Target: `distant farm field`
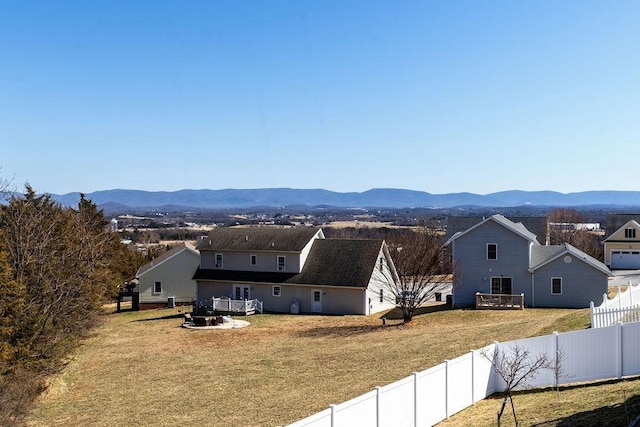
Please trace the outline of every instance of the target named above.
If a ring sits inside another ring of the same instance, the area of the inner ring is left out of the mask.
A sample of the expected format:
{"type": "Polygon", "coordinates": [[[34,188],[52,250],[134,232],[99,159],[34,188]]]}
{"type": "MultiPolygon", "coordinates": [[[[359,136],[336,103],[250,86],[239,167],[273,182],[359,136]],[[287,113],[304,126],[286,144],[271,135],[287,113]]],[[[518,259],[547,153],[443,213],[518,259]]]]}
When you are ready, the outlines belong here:
{"type": "MultiPolygon", "coordinates": [[[[388,320],[384,327],[379,315],[367,316],[257,315],[245,318],[252,323],[245,329],[225,330],[189,330],[181,328],[182,319],[179,308],[106,314],[103,323],[76,352],[63,372],[51,380],[50,390],[40,399],[26,423],[31,426],[155,426],[200,425],[269,426],[283,425],[369,391],[376,386],[387,384],[497,340],[501,341],[589,327],[588,310],[534,309],[513,311],[442,310],[444,306],[430,307],[407,326],[398,326],[399,320],[388,320]]],[[[487,414],[492,422],[495,412],[487,414]]]]}

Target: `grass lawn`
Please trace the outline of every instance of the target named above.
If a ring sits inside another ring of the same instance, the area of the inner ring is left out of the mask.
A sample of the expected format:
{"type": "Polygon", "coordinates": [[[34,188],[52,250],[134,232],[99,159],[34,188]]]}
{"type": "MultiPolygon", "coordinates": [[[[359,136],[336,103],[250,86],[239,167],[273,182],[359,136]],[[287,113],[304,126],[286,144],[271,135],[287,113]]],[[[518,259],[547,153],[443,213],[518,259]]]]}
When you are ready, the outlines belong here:
{"type": "MultiPolygon", "coordinates": [[[[189,330],[181,328],[182,318],[180,308],[106,314],[102,325],[77,350],[64,371],[52,379],[49,391],[40,399],[26,422],[31,426],[155,426],[202,425],[266,426],[284,425],[324,409],[331,403],[339,403],[394,381],[495,341],[501,341],[589,327],[589,310],[549,309],[530,309],[515,311],[440,310],[443,306],[429,307],[408,325],[399,326],[400,320],[388,320],[385,327],[378,316],[255,315],[243,319],[252,323],[248,328],[229,330],[189,330]]],[[[463,426],[472,412],[488,406],[475,425],[491,425],[499,405],[499,400],[489,399],[458,415],[463,426]]],[[[517,411],[522,404],[524,413],[524,399],[519,395],[515,401],[517,411]]],[[[570,399],[570,390],[561,392],[561,402],[570,399]]],[[[536,410],[541,411],[553,402],[539,404],[536,410]]]]}

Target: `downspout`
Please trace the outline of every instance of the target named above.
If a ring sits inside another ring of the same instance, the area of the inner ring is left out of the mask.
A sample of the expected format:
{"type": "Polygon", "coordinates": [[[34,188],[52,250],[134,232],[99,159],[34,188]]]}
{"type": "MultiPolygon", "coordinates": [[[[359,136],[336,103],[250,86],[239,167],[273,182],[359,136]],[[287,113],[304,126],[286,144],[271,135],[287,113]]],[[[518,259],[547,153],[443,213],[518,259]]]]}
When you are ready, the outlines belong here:
{"type": "Polygon", "coordinates": [[[532,251],[533,246],[533,242],[531,242],[529,246],[529,262],[530,266],[529,271],[531,274],[531,308],[535,307],[535,269],[534,271],[531,267],[532,251]]]}
{"type": "Polygon", "coordinates": [[[535,274],[532,270],[531,272],[531,306],[532,308],[535,307],[535,274]]]}

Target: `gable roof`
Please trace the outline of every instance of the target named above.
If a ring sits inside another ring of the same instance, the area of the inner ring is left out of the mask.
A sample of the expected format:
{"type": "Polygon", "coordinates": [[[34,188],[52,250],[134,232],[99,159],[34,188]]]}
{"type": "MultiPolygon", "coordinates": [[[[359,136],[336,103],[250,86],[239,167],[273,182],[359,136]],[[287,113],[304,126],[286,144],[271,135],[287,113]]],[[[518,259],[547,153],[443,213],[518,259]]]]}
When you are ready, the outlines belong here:
{"type": "MultiPolygon", "coordinates": [[[[535,216],[519,217],[509,216],[508,219],[514,223],[521,223],[529,231],[535,235],[537,240],[541,243],[545,243],[547,241],[548,229],[548,220],[546,216],[535,216]]],[[[447,220],[445,237],[445,241],[449,240],[454,235],[459,232],[462,232],[478,224],[488,217],[474,216],[449,216],[447,220]]]]}
{"type": "Polygon", "coordinates": [[[383,247],[384,241],[380,239],[315,239],[301,273],[238,271],[219,269],[198,269],[193,278],[197,280],[210,280],[296,284],[324,286],[367,287],[373,273],[380,251],[383,247]]]}
{"type": "Polygon", "coordinates": [[[572,255],[574,258],[579,259],[596,269],[610,276],[611,272],[606,265],[568,243],[565,243],[561,245],[539,246],[532,246],[530,269],[532,272],[540,268],[565,255],[572,255]]]}
{"type": "Polygon", "coordinates": [[[521,223],[516,223],[499,214],[495,214],[470,227],[463,231],[457,232],[446,241],[445,245],[449,244],[455,240],[477,228],[489,221],[493,221],[525,239],[534,243],[539,244],[536,238],[536,235],[532,233],[521,223]]]}
{"type": "Polygon", "coordinates": [[[605,234],[604,239],[606,240],[613,234],[621,228],[627,223],[632,220],[634,220],[640,224],[640,213],[627,213],[625,214],[609,214],[606,219],[605,234]]]}
{"type": "Polygon", "coordinates": [[[200,241],[197,247],[199,250],[260,251],[300,252],[315,235],[320,231],[320,238],[324,237],[321,229],[312,227],[296,227],[290,228],[268,227],[227,227],[213,229],[206,238],[200,241]]]}
{"type": "MultiPolygon", "coordinates": [[[[623,229],[630,228],[634,228],[640,230],[640,223],[633,219],[631,219],[616,229],[611,233],[603,240],[606,242],[613,242],[617,241],[613,239],[613,236],[619,231],[623,229]]],[[[623,241],[627,242],[630,240],[628,239],[624,240],[623,241]]]]}
{"type": "Polygon", "coordinates": [[[196,255],[199,255],[199,253],[190,243],[182,242],[168,251],[165,252],[151,261],[145,264],[139,268],[136,274],[136,278],[140,276],[153,268],[166,261],[185,250],[186,250],[196,255]]]}

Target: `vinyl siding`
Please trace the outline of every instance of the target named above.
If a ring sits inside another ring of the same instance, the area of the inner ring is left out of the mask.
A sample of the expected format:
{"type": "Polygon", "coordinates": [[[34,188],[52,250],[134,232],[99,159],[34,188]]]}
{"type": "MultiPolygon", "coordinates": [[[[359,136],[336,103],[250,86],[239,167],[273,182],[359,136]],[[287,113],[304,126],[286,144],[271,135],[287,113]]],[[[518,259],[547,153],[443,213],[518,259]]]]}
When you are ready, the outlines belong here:
{"type": "Polygon", "coordinates": [[[571,256],[572,262],[564,263],[564,255],[535,271],[535,307],[588,308],[591,301],[597,302],[602,300],[602,295],[608,291],[608,278],[606,274],[596,269],[575,257],[571,256]],[[562,277],[562,295],[551,294],[551,277],[562,277]]]}
{"type": "Polygon", "coordinates": [[[223,254],[223,264],[222,268],[226,270],[245,271],[268,271],[270,272],[279,271],[277,262],[278,256],[285,256],[285,268],[284,272],[300,273],[301,269],[300,259],[301,254],[292,252],[256,252],[234,251],[213,251],[201,250],[201,268],[206,269],[215,269],[215,258],[216,254],[223,254]],[[250,260],[250,255],[256,255],[257,264],[252,267],[250,260]]]}
{"type": "Polygon", "coordinates": [[[140,303],[166,303],[169,296],[174,296],[177,303],[185,303],[192,302],[196,297],[196,282],[192,278],[200,262],[200,257],[198,253],[186,249],[141,274],[138,279],[139,281],[139,289],[140,303]],[[158,281],[161,282],[162,293],[158,294],[153,294],[154,283],[158,281]]]}
{"type": "Polygon", "coordinates": [[[531,288],[531,275],[528,271],[529,255],[531,242],[498,224],[493,221],[488,221],[460,237],[453,242],[453,253],[456,272],[454,284],[454,302],[455,306],[475,305],[475,292],[491,293],[491,277],[512,277],[512,294],[525,293],[525,304],[527,304],[531,288]],[[497,244],[497,260],[488,260],[486,255],[488,242],[497,244]]]}
{"type": "MultiPolygon", "coordinates": [[[[308,285],[276,284],[281,287],[281,296],[272,296],[273,284],[259,283],[239,284],[250,286],[250,297],[262,301],[264,310],[268,312],[291,313],[291,304],[294,299],[298,300],[300,313],[312,313],[312,290],[322,290],[322,314],[365,314],[364,297],[364,289],[360,288],[332,287],[308,285]]],[[[198,282],[198,303],[209,305],[212,297],[228,296],[233,292],[234,283],[211,282],[202,281],[198,282]]]]}

